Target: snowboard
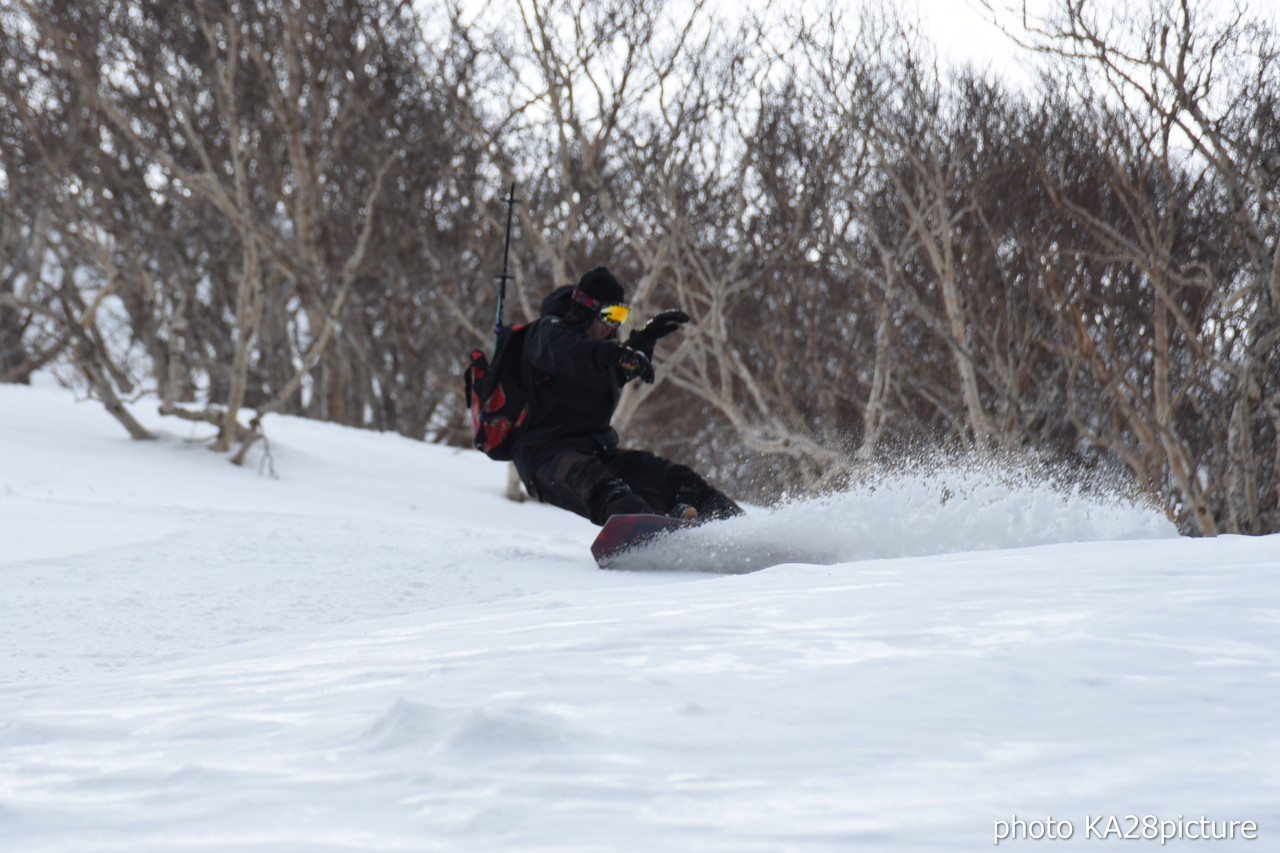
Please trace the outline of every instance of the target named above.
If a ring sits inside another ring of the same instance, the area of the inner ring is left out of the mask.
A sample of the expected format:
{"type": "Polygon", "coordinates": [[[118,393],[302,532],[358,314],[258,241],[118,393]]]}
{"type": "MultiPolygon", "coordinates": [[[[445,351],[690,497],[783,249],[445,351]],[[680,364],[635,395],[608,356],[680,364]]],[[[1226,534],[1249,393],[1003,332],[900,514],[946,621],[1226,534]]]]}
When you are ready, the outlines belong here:
{"type": "Polygon", "coordinates": [[[631,515],[614,515],[607,520],[591,547],[591,552],[599,567],[607,568],[622,554],[658,536],[680,528],[696,526],[697,520],[682,520],[654,514],[635,514],[631,515]]]}

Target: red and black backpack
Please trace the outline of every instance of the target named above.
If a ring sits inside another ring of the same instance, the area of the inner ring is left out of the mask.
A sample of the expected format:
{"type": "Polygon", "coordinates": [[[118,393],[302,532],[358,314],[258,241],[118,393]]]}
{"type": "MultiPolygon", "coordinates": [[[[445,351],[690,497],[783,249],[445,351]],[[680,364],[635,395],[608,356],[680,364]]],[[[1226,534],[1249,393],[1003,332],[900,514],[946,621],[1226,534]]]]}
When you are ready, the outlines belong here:
{"type": "Polygon", "coordinates": [[[497,328],[494,352],[491,361],[480,349],[472,350],[470,364],[463,375],[470,414],[474,446],[492,459],[506,462],[513,458],[513,447],[521,429],[528,419],[531,395],[522,378],[524,341],[531,324],[517,324],[497,328]]]}

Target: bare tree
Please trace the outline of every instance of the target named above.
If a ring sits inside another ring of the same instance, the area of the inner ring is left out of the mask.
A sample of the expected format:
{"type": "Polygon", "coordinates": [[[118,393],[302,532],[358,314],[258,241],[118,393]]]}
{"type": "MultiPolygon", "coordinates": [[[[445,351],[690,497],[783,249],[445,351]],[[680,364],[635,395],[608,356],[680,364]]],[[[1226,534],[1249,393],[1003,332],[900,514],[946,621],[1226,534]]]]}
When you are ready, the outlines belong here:
{"type": "MultiPolygon", "coordinates": [[[[270,2],[230,5],[208,2],[66,5],[30,0],[6,20],[32,49],[12,62],[26,71],[6,81],[6,92],[52,193],[75,197],[45,202],[50,229],[65,247],[75,246],[89,277],[105,281],[90,309],[122,302],[127,326],[150,357],[151,375],[163,412],[215,424],[220,451],[240,441],[239,461],[268,413],[282,411],[424,435],[445,429],[454,418],[438,416],[457,396],[442,389],[456,362],[436,345],[460,338],[441,314],[436,291],[456,290],[475,239],[469,202],[479,160],[454,117],[468,106],[450,90],[468,68],[420,50],[420,28],[408,4],[380,0],[342,5],[270,2]],[[402,344],[396,352],[385,351],[387,338],[402,344]],[[247,427],[240,421],[246,407],[254,412],[247,427]]],[[[35,276],[22,279],[35,304],[56,286],[35,276]]],[[[132,388],[140,377],[116,370],[132,388]]]]}
{"type": "Polygon", "coordinates": [[[0,11],[0,379],[18,381],[49,364],[63,364],[139,438],[129,401],[154,393],[165,412],[214,425],[213,445],[242,462],[272,413],[296,414],[460,444],[467,440],[459,375],[469,349],[487,344],[504,219],[498,196],[513,179],[521,186],[509,321],[533,318],[545,293],[603,262],[631,283],[637,319],[678,304],[695,320],[663,345],[659,384],[627,390],[617,420],[629,440],[693,462],[751,498],[835,485],[914,446],[1028,451],[1083,471],[1121,465],[1193,533],[1280,529],[1280,273],[1277,266],[1280,85],[1273,28],[1200,0],[1157,0],[1104,20],[1081,0],[1062,0],[1042,18],[1014,3],[1030,27],[1017,37],[1046,57],[1048,76],[1035,93],[1014,92],[978,72],[942,68],[911,24],[882,9],[849,15],[840,4],[729,17],[706,2],[526,0],[495,8],[436,0],[419,16],[408,0],[88,3],[23,0],[0,11]]]}
{"type": "MultiPolygon", "coordinates": [[[[1135,383],[1119,364],[1104,368],[1101,354],[1080,353],[1110,390],[1109,396],[1135,426],[1134,451],[1143,455],[1130,466],[1155,483],[1168,475],[1176,514],[1202,534],[1271,530],[1280,516],[1276,487],[1277,346],[1280,342],[1280,277],[1277,271],[1277,178],[1274,117],[1280,93],[1275,33],[1240,10],[1183,0],[1150,3],[1117,18],[1102,18],[1083,3],[1064,2],[1043,18],[1026,13],[1028,43],[1059,60],[1077,102],[1107,118],[1096,125],[1113,164],[1110,179],[1123,213],[1120,219],[1101,216],[1063,185],[1054,194],[1067,213],[1088,225],[1108,253],[1126,259],[1140,274],[1147,308],[1127,330],[1110,330],[1118,336],[1148,329],[1150,344],[1142,356],[1149,382],[1135,383]],[[1220,235],[1199,212],[1207,211],[1233,226],[1220,235]],[[1208,239],[1214,250],[1186,251],[1208,239]],[[1152,470],[1151,453],[1163,460],[1152,470]]],[[[1097,312],[1074,319],[1078,341],[1107,337],[1093,332],[1097,312]]]]}

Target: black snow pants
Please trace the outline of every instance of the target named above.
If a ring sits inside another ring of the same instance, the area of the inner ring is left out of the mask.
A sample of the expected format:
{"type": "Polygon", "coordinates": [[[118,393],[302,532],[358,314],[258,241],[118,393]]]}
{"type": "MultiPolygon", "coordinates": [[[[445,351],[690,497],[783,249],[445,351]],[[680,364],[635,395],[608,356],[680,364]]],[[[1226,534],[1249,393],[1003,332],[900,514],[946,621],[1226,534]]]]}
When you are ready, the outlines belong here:
{"type": "Polygon", "coordinates": [[[731,517],[744,513],[738,505],[691,469],[645,451],[610,448],[588,448],[570,444],[549,455],[531,472],[521,472],[527,488],[538,500],[572,511],[602,526],[611,515],[645,513],[668,514],[682,504],[694,507],[700,519],[711,520],[731,517]]]}

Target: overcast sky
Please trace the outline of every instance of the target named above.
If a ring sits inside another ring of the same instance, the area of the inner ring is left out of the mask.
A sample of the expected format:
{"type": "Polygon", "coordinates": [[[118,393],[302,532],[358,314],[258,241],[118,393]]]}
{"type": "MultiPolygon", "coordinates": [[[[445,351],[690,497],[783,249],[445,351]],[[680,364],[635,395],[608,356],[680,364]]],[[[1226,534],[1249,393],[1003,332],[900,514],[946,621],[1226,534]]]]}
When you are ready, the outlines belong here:
{"type": "MultiPolygon", "coordinates": [[[[1019,77],[1020,68],[1029,64],[1030,60],[1015,44],[990,21],[978,0],[892,0],[904,9],[918,8],[925,30],[942,57],[957,62],[971,61],[980,68],[988,66],[1005,76],[1019,77]]],[[[1280,0],[1243,0],[1251,10],[1269,16],[1280,28],[1280,0]]],[[[1056,0],[1030,0],[1032,10],[1054,5],[1056,0]]],[[[1092,0],[1099,5],[1121,5],[1132,0],[1092,0]]],[[[1018,29],[1017,17],[1011,17],[1008,23],[1011,29],[1018,29]]],[[[997,5],[1008,5],[1016,0],[997,0],[997,5]]],[[[1023,82],[1032,79],[1027,74],[1023,82]]]]}
{"type": "Polygon", "coordinates": [[[981,67],[989,63],[998,68],[1012,63],[1016,48],[1007,37],[981,14],[972,0],[899,0],[904,7],[918,6],[922,22],[933,43],[944,57],[959,62],[970,60],[981,67]]]}

